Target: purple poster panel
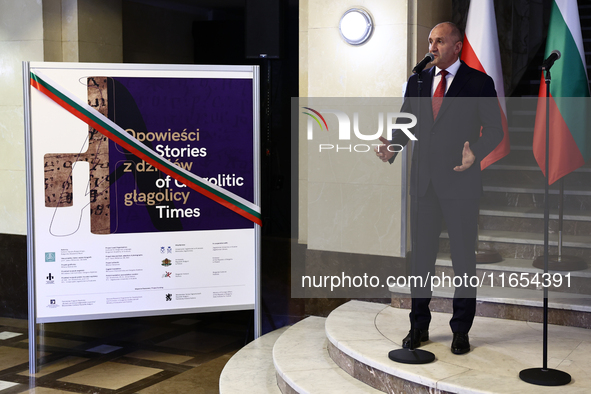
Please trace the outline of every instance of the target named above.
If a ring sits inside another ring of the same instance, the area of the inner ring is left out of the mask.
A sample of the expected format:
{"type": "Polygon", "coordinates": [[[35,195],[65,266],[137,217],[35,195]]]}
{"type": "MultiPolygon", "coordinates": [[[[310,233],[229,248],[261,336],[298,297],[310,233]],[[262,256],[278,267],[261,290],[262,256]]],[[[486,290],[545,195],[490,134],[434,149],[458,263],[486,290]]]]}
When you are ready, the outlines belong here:
{"type": "MultiPolygon", "coordinates": [[[[101,97],[88,97],[91,104],[101,102],[108,117],[141,142],[171,162],[249,201],[254,200],[253,139],[253,83],[251,79],[102,77],[101,97]]],[[[253,223],[218,203],[166,175],[110,140],[108,144],[109,177],[109,213],[107,219],[102,211],[104,225],[110,227],[109,233],[127,233],[254,228],[253,223]]],[[[89,85],[95,82],[89,77],[89,85]]]]}

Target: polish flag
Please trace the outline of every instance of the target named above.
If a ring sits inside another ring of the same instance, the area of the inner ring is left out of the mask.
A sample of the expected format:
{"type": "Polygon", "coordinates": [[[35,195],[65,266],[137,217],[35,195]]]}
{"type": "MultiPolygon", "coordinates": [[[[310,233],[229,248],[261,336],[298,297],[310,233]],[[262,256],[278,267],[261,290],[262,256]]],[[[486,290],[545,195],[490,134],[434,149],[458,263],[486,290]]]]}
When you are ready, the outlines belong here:
{"type": "Polygon", "coordinates": [[[504,87],[494,6],[493,0],[477,0],[470,3],[461,58],[468,66],[488,74],[493,80],[499,101],[499,105],[501,110],[502,124],[504,132],[504,138],[497,148],[481,161],[481,170],[485,168],[509,154],[510,148],[506,111],[504,87]]]}

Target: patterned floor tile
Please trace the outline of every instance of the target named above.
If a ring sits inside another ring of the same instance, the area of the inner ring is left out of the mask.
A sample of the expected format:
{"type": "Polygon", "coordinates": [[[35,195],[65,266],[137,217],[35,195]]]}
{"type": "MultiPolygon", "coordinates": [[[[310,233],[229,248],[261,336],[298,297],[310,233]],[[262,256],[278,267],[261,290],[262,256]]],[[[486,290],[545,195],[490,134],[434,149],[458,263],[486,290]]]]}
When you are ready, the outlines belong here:
{"type": "Polygon", "coordinates": [[[194,368],[164,381],[153,385],[145,389],[138,391],[139,394],[160,394],[164,393],[187,394],[219,394],[219,376],[223,368],[232,355],[225,355],[216,359],[197,368],[194,368]]]}
{"type": "MultiPolygon", "coordinates": [[[[76,365],[89,359],[85,358],[72,356],[68,356],[55,362],[45,365],[39,366],[39,372],[34,374],[35,378],[39,378],[50,374],[57,371],[76,365]]],[[[18,375],[25,376],[31,376],[28,370],[17,373],[18,375]]]]}
{"type": "Polygon", "coordinates": [[[13,338],[24,334],[20,333],[18,333],[6,331],[2,331],[4,332],[0,332],[0,340],[4,340],[13,338]]]}
{"type": "Polygon", "coordinates": [[[3,346],[0,346],[0,371],[6,369],[28,362],[28,351],[25,349],[15,348],[3,346]]]}
{"type": "Polygon", "coordinates": [[[103,344],[89,349],[86,351],[98,353],[105,354],[121,349],[123,347],[108,345],[103,344]]]}
{"type": "Polygon", "coordinates": [[[162,371],[161,369],[150,368],[112,362],[106,362],[101,364],[65,377],[57,380],[65,382],[110,389],[115,390],[141,380],[145,378],[156,374],[162,371]]]}
{"type": "Polygon", "coordinates": [[[18,385],[18,383],[9,382],[0,380],[0,391],[10,388],[14,386],[18,385]]]}
{"type": "Polygon", "coordinates": [[[175,364],[179,364],[183,363],[192,359],[194,357],[173,354],[163,353],[144,350],[140,350],[126,355],[127,357],[136,358],[154,361],[170,363],[175,364]]]}

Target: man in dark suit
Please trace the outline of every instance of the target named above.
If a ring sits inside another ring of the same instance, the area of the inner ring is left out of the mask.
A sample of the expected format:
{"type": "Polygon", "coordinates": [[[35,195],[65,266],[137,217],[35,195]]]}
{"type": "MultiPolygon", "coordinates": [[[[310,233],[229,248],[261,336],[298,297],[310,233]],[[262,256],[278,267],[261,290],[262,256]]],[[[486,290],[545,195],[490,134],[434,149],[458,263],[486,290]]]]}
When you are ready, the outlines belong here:
{"type": "MultiPolygon", "coordinates": [[[[419,94],[419,75],[415,74],[408,80],[402,112],[415,114],[419,120],[413,131],[417,139],[413,154],[411,172],[411,224],[413,244],[412,276],[420,276],[426,281],[435,274],[434,268],[439,246],[439,239],[443,218],[448,230],[453,267],[455,277],[469,278],[476,274],[475,250],[480,199],[482,192],[480,161],[500,143],[503,137],[500,113],[493,80],[488,76],[460,62],[459,57],[462,46],[462,34],[455,24],[444,22],[434,27],[429,34],[429,50],[434,56],[431,68],[421,72],[422,86],[419,94]]],[[[453,315],[450,322],[453,334],[451,349],[454,354],[467,353],[470,349],[468,334],[474,318],[476,305],[476,288],[465,282],[454,290],[453,315]]],[[[428,330],[431,317],[429,306],[431,295],[430,282],[425,282],[424,287],[416,285],[411,286],[414,327],[403,341],[403,347],[409,347],[412,334],[415,347],[428,340],[428,330]]],[[[384,162],[393,162],[396,155],[387,148],[389,144],[405,145],[409,139],[402,131],[398,130],[393,133],[391,142],[381,138],[384,144],[376,150],[377,156],[384,162]]]]}

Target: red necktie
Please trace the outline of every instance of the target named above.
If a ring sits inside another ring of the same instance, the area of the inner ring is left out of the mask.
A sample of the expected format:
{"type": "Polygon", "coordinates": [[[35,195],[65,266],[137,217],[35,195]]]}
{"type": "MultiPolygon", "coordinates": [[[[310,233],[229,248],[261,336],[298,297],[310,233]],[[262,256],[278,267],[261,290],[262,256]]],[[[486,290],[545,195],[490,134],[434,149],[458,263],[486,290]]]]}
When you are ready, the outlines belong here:
{"type": "Polygon", "coordinates": [[[446,88],[446,76],[449,72],[445,70],[440,70],[441,79],[433,95],[432,100],[433,118],[436,119],[442,104],[443,98],[445,96],[446,88]]]}

